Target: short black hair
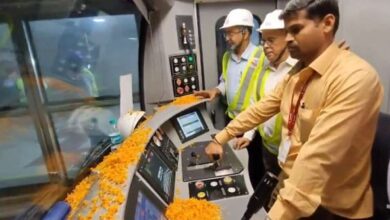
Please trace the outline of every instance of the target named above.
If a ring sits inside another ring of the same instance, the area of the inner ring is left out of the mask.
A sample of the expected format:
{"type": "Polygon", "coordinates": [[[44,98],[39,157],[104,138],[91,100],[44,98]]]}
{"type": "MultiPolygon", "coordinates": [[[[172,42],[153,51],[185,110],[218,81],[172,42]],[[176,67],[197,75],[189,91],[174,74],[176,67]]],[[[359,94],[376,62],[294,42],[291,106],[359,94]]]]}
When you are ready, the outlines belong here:
{"type": "Polygon", "coordinates": [[[336,18],[333,32],[335,35],[338,29],[340,17],[339,11],[338,0],[290,0],[287,4],[280,16],[281,19],[287,19],[295,15],[298,11],[303,10],[307,10],[307,15],[309,19],[322,19],[328,14],[333,14],[336,18]]]}

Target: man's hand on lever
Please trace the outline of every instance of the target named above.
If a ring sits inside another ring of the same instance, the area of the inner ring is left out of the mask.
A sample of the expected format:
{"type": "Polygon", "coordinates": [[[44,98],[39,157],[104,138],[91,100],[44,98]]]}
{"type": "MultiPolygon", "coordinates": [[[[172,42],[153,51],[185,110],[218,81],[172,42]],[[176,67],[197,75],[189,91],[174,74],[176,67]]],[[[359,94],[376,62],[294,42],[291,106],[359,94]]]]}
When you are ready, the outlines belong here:
{"type": "Polygon", "coordinates": [[[244,137],[239,137],[241,138],[237,138],[235,143],[233,147],[236,150],[240,150],[246,148],[248,145],[249,147],[249,145],[251,141],[249,139],[244,137]]]}
{"type": "Polygon", "coordinates": [[[218,160],[222,158],[223,152],[223,147],[219,142],[214,139],[207,145],[207,147],[205,149],[205,153],[213,160],[218,160]]]}
{"type": "Polygon", "coordinates": [[[194,95],[197,97],[204,98],[209,98],[210,100],[214,100],[213,99],[221,94],[220,90],[216,88],[213,88],[213,89],[198,91],[194,91],[194,95]]]}

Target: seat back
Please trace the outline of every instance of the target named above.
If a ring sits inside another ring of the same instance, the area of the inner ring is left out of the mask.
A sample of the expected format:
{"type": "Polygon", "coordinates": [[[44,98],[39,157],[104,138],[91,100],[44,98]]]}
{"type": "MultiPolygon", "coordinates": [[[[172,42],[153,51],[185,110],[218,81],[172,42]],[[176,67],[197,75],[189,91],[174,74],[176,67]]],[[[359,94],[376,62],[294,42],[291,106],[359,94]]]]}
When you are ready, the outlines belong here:
{"type": "Polygon", "coordinates": [[[373,190],[374,196],[374,219],[390,219],[390,165],[390,115],[388,114],[380,113],[376,134],[372,150],[372,171],[371,182],[373,190]]]}

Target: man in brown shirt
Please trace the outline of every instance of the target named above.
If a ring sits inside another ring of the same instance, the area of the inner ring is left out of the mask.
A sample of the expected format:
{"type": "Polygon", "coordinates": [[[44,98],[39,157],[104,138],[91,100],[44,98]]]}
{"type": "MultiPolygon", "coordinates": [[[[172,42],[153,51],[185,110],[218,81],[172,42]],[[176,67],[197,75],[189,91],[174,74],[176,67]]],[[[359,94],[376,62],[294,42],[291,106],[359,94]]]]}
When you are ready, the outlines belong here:
{"type": "Polygon", "coordinates": [[[365,61],[350,51],[339,49],[333,42],[340,18],[337,0],[292,0],[286,6],[282,15],[288,33],[286,39],[291,56],[300,60],[273,92],[240,114],[224,129],[214,139],[205,149],[208,155],[218,154],[222,157],[223,145],[231,139],[264,122],[280,111],[283,118],[282,140],[278,155],[279,163],[287,176],[276,200],[267,216],[273,220],[286,220],[312,216],[312,219],[345,219],[361,219],[370,218],[373,213],[373,197],[370,184],[371,164],[371,150],[383,95],[383,89],[376,71],[365,61]]]}

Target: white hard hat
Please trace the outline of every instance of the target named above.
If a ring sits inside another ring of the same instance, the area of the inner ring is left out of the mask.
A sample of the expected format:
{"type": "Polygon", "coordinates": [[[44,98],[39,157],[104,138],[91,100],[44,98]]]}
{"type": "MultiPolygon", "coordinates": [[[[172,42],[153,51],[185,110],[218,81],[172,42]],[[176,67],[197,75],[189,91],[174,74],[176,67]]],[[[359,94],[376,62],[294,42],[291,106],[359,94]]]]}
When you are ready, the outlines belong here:
{"type": "Polygon", "coordinates": [[[140,121],[143,116],[144,116],[145,112],[141,111],[130,111],[125,114],[124,114],[118,119],[117,126],[118,129],[120,134],[125,138],[132,134],[136,127],[138,122],[140,121]]]}
{"type": "Polygon", "coordinates": [[[253,27],[254,25],[253,20],[253,16],[251,12],[249,10],[245,9],[235,9],[231,11],[230,11],[226,18],[224,23],[222,27],[219,29],[224,29],[235,26],[244,26],[253,27]]]}
{"type": "Polygon", "coordinates": [[[265,30],[284,29],[285,25],[283,20],[279,18],[282,13],[282,10],[278,9],[275,10],[267,14],[263,22],[260,27],[257,31],[261,32],[264,30],[265,30]]]}

